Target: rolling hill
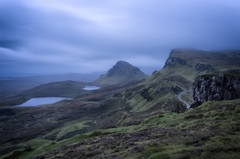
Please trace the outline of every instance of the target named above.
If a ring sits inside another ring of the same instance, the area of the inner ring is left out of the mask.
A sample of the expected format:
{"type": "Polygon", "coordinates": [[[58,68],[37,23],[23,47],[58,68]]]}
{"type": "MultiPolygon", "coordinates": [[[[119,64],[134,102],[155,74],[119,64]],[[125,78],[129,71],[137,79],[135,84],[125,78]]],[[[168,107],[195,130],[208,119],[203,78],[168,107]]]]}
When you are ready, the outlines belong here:
{"type": "Polygon", "coordinates": [[[19,77],[14,77],[14,74],[9,76],[5,75],[5,77],[0,77],[0,99],[19,94],[27,90],[38,86],[41,85],[53,82],[71,81],[84,82],[91,82],[95,80],[101,75],[100,73],[82,74],[72,73],[68,73],[70,74],[64,74],[44,75],[27,76],[19,77]]]}

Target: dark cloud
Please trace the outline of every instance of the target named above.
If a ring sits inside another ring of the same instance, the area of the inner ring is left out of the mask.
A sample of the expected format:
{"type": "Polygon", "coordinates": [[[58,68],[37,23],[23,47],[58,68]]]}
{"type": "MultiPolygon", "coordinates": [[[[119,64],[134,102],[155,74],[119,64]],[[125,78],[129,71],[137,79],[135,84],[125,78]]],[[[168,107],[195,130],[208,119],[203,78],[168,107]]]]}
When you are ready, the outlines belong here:
{"type": "Polygon", "coordinates": [[[176,0],[169,1],[165,0],[139,1],[133,0],[129,1],[125,0],[115,2],[108,0],[99,1],[71,0],[53,0],[49,1],[45,0],[7,0],[9,1],[0,0],[0,53],[4,60],[0,60],[0,71],[3,72],[54,72],[60,73],[73,72],[83,72],[104,71],[108,69],[119,60],[125,60],[139,67],[149,73],[162,67],[171,49],[182,47],[187,47],[211,50],[224,49],[240,49],[240,9],[239,11],[240,2],[232,0],[226,1],[208,0],[184,0],[180,1],[176,0]]]}

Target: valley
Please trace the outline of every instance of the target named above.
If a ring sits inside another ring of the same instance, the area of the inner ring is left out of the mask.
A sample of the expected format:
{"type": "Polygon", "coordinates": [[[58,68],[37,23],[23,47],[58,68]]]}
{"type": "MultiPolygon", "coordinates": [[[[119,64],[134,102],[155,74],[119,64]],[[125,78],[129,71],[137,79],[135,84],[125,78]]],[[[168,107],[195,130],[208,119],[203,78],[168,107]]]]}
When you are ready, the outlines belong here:
{"type": "MultiPolygon", "coordinates": [[[[13,94],[5,92],[0,101],[0,140],[0,154],[1,159],[20,158],[48,159],[53,158],[147,158],[177,158],[181,159],[194,158],[238,158],[240,150],[240,103],[238,95],[233,99],[218,101],[213,100],[205,101],[198,106],[192,108],[193,101],[192,96],[197,93],[192,91],[194,84],[198,86],[195,79],[200,76],[206,76],[214,79],[216,74],[234,74],[236,78],[234,84],[230,79],[229,85],[234,85],[235,93],[240,90],[239,78],[240,68],[240,51],[217,51],[211,52],[193,49],[172,49],[163,69],[153,72],[151,76],[147,76],[139,69],[124,61],[117,62],[107,73],[102,75],[91,82],[83,82],[71,80],[63,81],[53,81],[17,91],[13,94]],[[73,100],[64,100],[51,104],[47,104],[35,107],[14,107],[30,99],[38,97],[60,97],[69,98],[73,100]],[[99,89],[83,90],[87,86],[94,86],[99,89]]],[[[203,94],[201,84],[196,92],[203,94]]]]}

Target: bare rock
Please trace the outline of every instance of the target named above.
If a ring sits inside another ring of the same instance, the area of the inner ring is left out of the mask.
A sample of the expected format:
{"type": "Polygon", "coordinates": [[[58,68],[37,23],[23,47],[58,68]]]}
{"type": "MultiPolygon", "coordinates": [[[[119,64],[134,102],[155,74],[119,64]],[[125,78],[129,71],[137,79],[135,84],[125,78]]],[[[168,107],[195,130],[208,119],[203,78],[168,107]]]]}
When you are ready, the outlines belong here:
{"type": "Polygon", "coordinates": [[[240,98],[240,75],[222,74],[218,75],[205,75],[197,77],[193,85],[193,96],[194,104],[190,107],[195,107],[207,101],[211,100],[216,101],[227,100],[231,100],[235,99],[240,98]]]}

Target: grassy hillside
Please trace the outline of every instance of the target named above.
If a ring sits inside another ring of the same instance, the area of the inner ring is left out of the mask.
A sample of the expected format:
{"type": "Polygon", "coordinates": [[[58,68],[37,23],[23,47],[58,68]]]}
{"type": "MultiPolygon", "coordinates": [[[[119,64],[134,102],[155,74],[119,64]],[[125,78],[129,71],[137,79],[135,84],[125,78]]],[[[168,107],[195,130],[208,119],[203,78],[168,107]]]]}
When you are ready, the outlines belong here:
{"type": "MultiPolygon", "coordinates": [[[[183,91],[191,89],[193,80],[197,76],[203,74],[209,74],[223,72],[235,73],[239,71],[239,63],[233,62],[240,57],[238,52],[228,53],[224,52],[207,54],[207,58],[203,57],[204,51],[195,50],[189,51],[177,49],[172,51],[163,69],[159,71],[155,71],[146,81],[140,81],[118,86],[114,85],[100,88],[101,89],[85,93],[81,92],[83,87],[82,83],[70,81],[53,83],[40,86],[28,91],[12,100],[17,101],[23,98],[44,95],[61,95],[76,97],[70,101],[64,101],[39,107],[4,107],[0,108],[0,136],[4,136],[0,139],[0,151],[1,157],[5,159],[16,158],[30,158],[35,157],[39,159],[48,158],[164,158],[177,158],[181,159],[196,158],[237,158],[240,154],[239,136],[240,134],[240,100],[224,101],[219,102],[209,101],[196,108],[186,109],[185,105],[178,99],[177,95],[183,91]],[[218,54],[221,56],[215,60],[219,62],[211,62],[218,54]],[[225,60],[233,59],[232,62],[221,62],[225,60]]],[[[191,102],[191,92],[187,92],[181,96],[186,101],[191,102]]]]}
{"type": "MultiPolygon", "coordinates": [[[[233,101],[213,102],[207,102],[196,108],[192,108],[181,114],[175,113],[159,114],[148,118],[136,125],[98,130],[93,131],[85,134],[77,135],[71,138],[60,141],[54,141],[38,138],[29,141],[23,144],[26,146],[5,157],[5,159],[9,158],[13,158],[19,155],[19,158],[29,158],[27,157],[43,154],[37,158],[41,158],[81,158],[112,158],[116,157],[121,158],[147,158],[151,159],[156,158],[197,158],[201,159],[206,158],[220,159],[231,158],[237,158],[240,154],[240,100],[231,100],[233,101]]],[[[86,123],[72,123],[69,125],[65,125],[61,130],[63,131],[73,127],[80,127],[86,125],[86,123]]]]}
{"type": "MultiPolygon", "coordinates": [[[[0,108],[0,136],[5,136],[0,139],[0,154],[3,155],[11,152],[16,149],[20,148],[20,149],[33,142],[36,147],[41,146],[41,143],[59,141],[70,138],[78,134],[86,133],[93,130],[110,128],[125,123],[125,118],[131,118],[126,116],[128,113],[125,107],[125,102],[120,92],[128,88],[135,86],[135,84],[130,84],[118,87],[106,87],[80,95],[79,97],[72,100],[66,100],[51,104],[35,107],[4,107],[0,108]],[[40,144],[36,143],[34,142],[40,141],[40,144]]],[[[131,124],[138,121],[137,116],[127,122],[131,124]]]]}
{"type": "MultiPolygon", "coordinates": [[[[125,96],[130,109],[135,112],[140,112],[149,111],[153,113],[158,112],[172,112],[177,111],[180,107],[182,111],[183,110],[182,106],[178,102],[177,96],[181,91],[186,90],[192,90],[192,84],[197,76],[216,73],[215,74],[224,72],[233,73],[240,73],[240,51],[205,51],[193,49],[175,49],[171,51],[170,55],[165,64],[164,68],[159,71],[155,71],[142,85],[140,85],[133,89],[125,91],[125,96]]],[[[188,99],[191,105],[192,101],[188,99]]]]}

